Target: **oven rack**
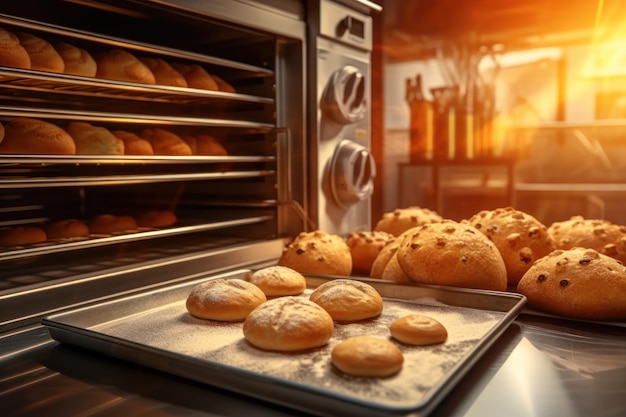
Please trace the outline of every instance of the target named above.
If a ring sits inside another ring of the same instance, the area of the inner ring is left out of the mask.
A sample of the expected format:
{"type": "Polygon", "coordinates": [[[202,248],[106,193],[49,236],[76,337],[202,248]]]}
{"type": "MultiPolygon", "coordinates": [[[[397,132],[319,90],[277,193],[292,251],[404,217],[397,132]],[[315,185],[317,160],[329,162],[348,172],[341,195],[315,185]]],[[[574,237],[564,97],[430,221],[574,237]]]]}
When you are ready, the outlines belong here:
{"type": "Polygon", "coordinates": [[[175,104],[219,104],[235,110],[240,103],[266,105],[273,105],[275,100],[271,98],[235,93],[188,88],[134,83],[121,81],[47,72],[35,70],[4,67],[0,67],[0,86],[17,91],[29,91],[62,94],[74,96],[78,95],[91,97],[115,99],[125,99],[175,104]]]}
{"type": "Polygon", "coordinates": [[[170,165],[209,164],[257,163],[275,163],[277,157],[273,156],[158,156],[116,155],[6,155],[0,155],[0,167],[14,166],[27,167],[34,167],[52,165],[70,165],[74,166],[87,165],[107,165],[111,164],[116,166],[166,164],[170,165]]]}
{"type": "Polygon", "coordinates": [[[260,215],[258,216],[241,216],[234,218],[213,219],[210,223],[177,226],[159,229],[141,228],[109,235],[93,234],[87,237],[44,242],[36,244],[13,247],[0,247],[0,262],[15,260],[37,256],[99,247],[174,236],[192,233],[197,233],[240,226],[256,224],[271,221],[276,218],[271,215],[260,215]]]}

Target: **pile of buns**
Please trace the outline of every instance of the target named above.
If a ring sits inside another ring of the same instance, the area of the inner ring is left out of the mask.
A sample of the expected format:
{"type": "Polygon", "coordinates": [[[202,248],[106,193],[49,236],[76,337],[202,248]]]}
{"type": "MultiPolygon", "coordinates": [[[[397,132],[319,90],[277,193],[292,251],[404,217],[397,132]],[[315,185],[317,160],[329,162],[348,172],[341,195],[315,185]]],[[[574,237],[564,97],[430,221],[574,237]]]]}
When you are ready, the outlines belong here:
{"type": "Polygon", "coordinates": [[[39,119],[26,117],[16,117],[5,123],[0,125],[0,154],[27,155],[143,155],[186,156],[227,156],[228,152],[222,143],[212,136],[203,133],[179,135],[170,130],[162,128],[145,128],[136,132],[116,129],[112,130],[86,122],[72,120],[63,127],[51,122],[39,119]]]}
{"type": "Polygon", "coordinates": [[[157,228],[173,226],[178,220],[174,212],[170,210],[150,210],[135,217],[127,215],[102,214],[94,216],[88,220],[70,219],[53,220],[40,225],[14,226],[0,228],[0,247],[12,248],[38,244],[46,242],[62,242],[70,239],[72,240],[113,234],[138,232],[142,228],[157,228]]]}
{"type": "Polygon", "coordinates": [[[237,92],[233,86],[216,75],[211,74],[199,64],[191,63],[166,62],[163,58],[144,56],[137,56],[127,50],[115,48],[93,54],[72,42],[60,41],[52,43],[37,34],[23,32],[12,32],[0,26],[0,66],[35,70],[72,75],[145,84],[200,89],[233,93],[237,92]]]}
{"type": "MultiPolygon", "coordinates": [[[[250,273],[247,278],[215,279],[195,285],[191,290],[185,302],[186,310],[193,316],[200,319],[224,322],[240,322],[243,338],[253,347],[267,351],[295,353],[323,347],[331,343],[337,321],[344,325],[365,320],[377,320],[383,311],[384,301],[376,289],[366,282],[345,278],[337,278],[323,283],[306,295],[306,279],[298,272],[285,266],[273,265],[250,273]]],[[[390,338],[367,334],[335,341],[330,353],[330,361],[336,369],[346,374],[368,377],[385,377],[399,372],[403,366],[404,355],[400,347],[421,346],[445,343],[448,334],[446,328],[434,318],[416,313],[399,316],[389,324],[390,338]]]]}

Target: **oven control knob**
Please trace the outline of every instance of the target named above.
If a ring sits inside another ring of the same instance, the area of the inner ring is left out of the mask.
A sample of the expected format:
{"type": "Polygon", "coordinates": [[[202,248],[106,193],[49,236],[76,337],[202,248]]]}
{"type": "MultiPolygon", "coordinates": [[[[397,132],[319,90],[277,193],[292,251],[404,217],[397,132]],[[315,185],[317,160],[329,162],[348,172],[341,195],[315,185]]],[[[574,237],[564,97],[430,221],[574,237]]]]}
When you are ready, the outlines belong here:
{"type": "Polygon", "coordinates": [[[366,78],[356,67],[348,65],[334,72],[324,93],[321,104],[322,110],[327,112],[335,121],[341,124],[351,124],[363,119],[366,112],[366,78]]]}
{"type": "Polygon", "coordinates": [[[374,158],[367,148],[353,141],[344,139],[338,145],[331,160],[330,169],[330,188],[335,202],[342,207],[346,207],[367,199],[372,195],[374,188],[374,179],[376,175],[376,167],[374,158]]]}

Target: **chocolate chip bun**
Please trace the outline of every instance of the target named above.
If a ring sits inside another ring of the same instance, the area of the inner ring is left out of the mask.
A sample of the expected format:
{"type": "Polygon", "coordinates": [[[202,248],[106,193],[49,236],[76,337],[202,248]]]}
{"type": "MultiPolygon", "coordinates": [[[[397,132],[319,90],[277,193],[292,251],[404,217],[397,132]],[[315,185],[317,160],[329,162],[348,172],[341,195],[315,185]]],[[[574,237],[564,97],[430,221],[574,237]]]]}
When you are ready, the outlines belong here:
{"type": "Polygon", "coordinates": [[[591,248],[603,254],[614,258],[626,263],[626,226],[618,225],[606,220],[596,219],[586,219],[581,216],[573,216],[568,220],[552,223],[548,228],[548,233],[552,240],[555,249],[570,249],[574,247],[580,247],[591,248]]]}
{"type": "Polygon", "coordinates": [[[463,224],[450,220],[446,220],[438,223],[431,223],[411,229],[404,234],[396,255],[401,268],[412,281],[420,283],[493,290],[505,290],[507,286],[507,278],[506,267],[501,255],[494,243],[473,226],[463,224]]]}
{"type": "Polygon", "coordinates": [[[246,340],[258,348],[271,351],[292,352],[310,349],[326,345],[332,335],[334,328],[334,322],[328,313],[318,305],[305,298],[290,296],[270,300],[256,307],[245,319],[243,325],[243,333],[246,340]]]}
{"type": "Polygon", "coordinates": [[[626,320],[626,269],[620,261],[588,248],[573,248],[568,250],[556,250],[535,262],[533,266],[524,274],[517,287],[518,292],[526,296],[529,305],[545,312],[568,317],[593,320],[626,320]]]}
{"type": "Polygon", "coordinates": [[[404,358],[402,351],[394,344],[387,339],[376,336],[364,335],[349,338],[342,341],[335,345],[331,352],[331,361],[334,366],[343,372],[354,376],[371,377],[382,377],[389,376],[396,373],[402,369],[404,358]]]}
{"type": "Polygon", "coordinates": [[[248,281],[256,285],[264,292],[267,297],[288,296],[293,296],[301,294],[305,291],[307,285],[305,277],[298,272],[290,268],[276,265],[257,270],[250,274],[248,281]]]}
{"type": "Polygon", "coordinates": [[[350,276],[352,269],[352,259],[350,250],[344,239],[337,235],[318,230],[311,232],[302,232],[290,243],[285,247],[277,265],[285,266],[302,273],[337,275],[350,276]]]}
{"type": "Polygon", "coordinates": [[[552,241],[547,232],[547,227],[534,217],[528,214],[510,207],[491,210],[483,210],[468,219],[467,223],[473,226],[490,239],[497,247],[505,263],[509,285],[516,285],[524,274],[531,266],[534,261],[548,254],[553,250],[552,241]]]}
{"type": "Polygon", "coordinates": [[[411,206],[406,208],[399,208],[391,212],[384,213],[382,217],[377,223],[373,229],[377,231],[384,231],[397,237],[405,231],[414,227],[429,223],[442,221],[444,219],[436,212],[429,209],[416,206],[411,206]]]}
{"type": "Polygon", "coordinates": [[[350,233],[345,241],[350,249],[352,260],[352,273],[367,276],[370,274],[373,262],[384,247],[395,239],[394,235],[380,231],[364,231],[356,233],[350,233]]]}
{"type": "Polygon", "coordinates": [[[267,301],[263,292],[253,284],[241,279],[215,279],[196,285],[191,291],[186,301],[186,307],[189,313],[195,317],[205,319],[220,321],[242,321],[257,307],[267,301]]]}
{"type": "Polygon", "coordinates": [[[375,317],[381,314],[383,307],[383,302],[382,298],[375,288],[368,284],[363,282],[350,279],[337,279],[323,283],[319,286],[310,294],[309,299],[323,308],[329,313],[334,320],[341,321],[357,321],[375,317]]]}

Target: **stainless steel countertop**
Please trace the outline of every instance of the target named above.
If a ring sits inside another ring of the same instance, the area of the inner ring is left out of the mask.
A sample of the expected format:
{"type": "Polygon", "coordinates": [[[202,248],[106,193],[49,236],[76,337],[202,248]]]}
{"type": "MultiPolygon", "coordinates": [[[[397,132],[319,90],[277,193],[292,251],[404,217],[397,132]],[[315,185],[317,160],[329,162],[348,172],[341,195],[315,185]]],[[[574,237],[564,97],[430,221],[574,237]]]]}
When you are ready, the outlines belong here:
{"type": "MultiPolygon", "coordinates": [[[[622,417],[626,414],[626,328],[590,325],[561,320],[521,315],[432,413],[432,417],[455,416],[559,417],[566,416],[622,417]]],[[[60,344],[50,338],[46,328],[36,325],[0,335],[0,407],[4,416],[123,416],[128,417],[151,416],[303,416],[302,412],[277,406],[71,346],[60,344]]]]}

